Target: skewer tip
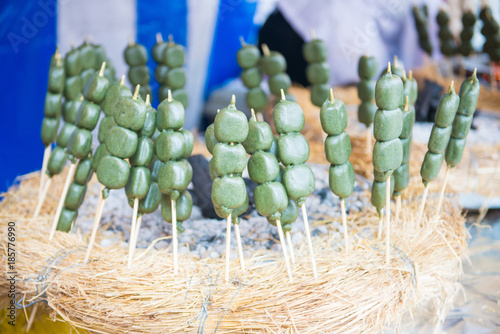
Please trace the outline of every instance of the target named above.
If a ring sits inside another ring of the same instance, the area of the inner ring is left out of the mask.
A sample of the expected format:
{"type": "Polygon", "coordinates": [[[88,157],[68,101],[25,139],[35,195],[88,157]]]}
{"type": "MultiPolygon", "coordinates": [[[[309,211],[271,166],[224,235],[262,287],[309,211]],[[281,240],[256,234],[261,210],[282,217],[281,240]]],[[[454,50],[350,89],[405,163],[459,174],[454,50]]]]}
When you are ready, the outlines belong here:
{"type": "Polygon", "coordinates": [[[270,55],[270,51],[269,48],[266,43],[263,43],[261,46],[264,56],[268,56],[270,55]]]}
{"type": "Polygon", "coordinates": [[[404,83],[407,79],[406,72],[406,71],[407,70],[403,69],[403,72],[402,79],[404,83]]]}
{"type": "Polygon", "coordinates": [[[472,77],[475,78],[477,77],[477,68],[475,68],[472,74],[472,77]]]}
{"type": "Polygon", "coordinates": [[[240,36],[239,39],[241,46],[244,47],[246,46],[246,43],[243,37],[244,36],[240,36]]]}
{"type": "Polygon", "coordinates": [[[140,85],[138,85],[140,84],[136,85],[133,96],[133,98],[132,96],[133,100],[136,100],[137,99],[139,95],[140,85]]]}
{"type": "Polygon", "coordinates": [[[125,75],[122,75],[122,76],[119,83],[122,87],[123,86],[125,82],[125,75]]]}
{"type": "Polygon", "coordinates": [[[128,42],[129,46],[133,46],[135,43],[134,39],[132,35],[129,36],[129,40],[128,42]]]}
{"type": "Polygon", "coordinates": [[[254,110],[255,109],[251,108],[251,118],[253,121],[257,121],[256,115],[254,110]]]}
{"type": "Polygon", "coordinates": [[[156,39],[157,43],[159,43],[163,42],[163,38],[161,32],[157,32],[156,35],[156,39]]]}
{"type": "Polygon", "coordinates": [[[148,107],[151,103],[150,102],[150,96],[148,93],[146,96],[145,103],[148,107]]]}
{"type": "Polygon", "coordinates": [[[454,81],[452,80],[450,84],[448,93],[451,93],[455,91],[454,86],[454,81]]]}
{"type": "Polygon", "coordinates": [[[314,29],[312,28],[310,29],[311,37],[313,41],[317,39],[316,37],[316,33],[314,29]]]}
{"type": "Polygon", "coordinates": [[[408,77],[409,80],[413,80],[413,74],[412,70],[409,70],[408,77]]]}
{"type": "Polygon", "coordinates": [[[236,98],[234,94],[232,94],[230,103],[231,105],[235,105],[236,98]]]}
{"type": "Polygon", "coordinates": [[[167,95],[167,101],[169,102],[173,101],[172,93],[170,89],[169,88],[167,95]]]}
{"type": "Polygon", "coordinates": [[[217,113],[221,112],[220,111],[220,109],[217,109],[217,113]]]}
{"type": "Polygon", "coordinates": [[[173,35],[171,34],[169,34],[168,39],[169,40],[168,44],[171,46],[175,44],[174,42],[173,35]]]}
{"type": "Polygon", "coordinates": [[[98,75],[101,77],[103,77],[106,65],[106,64],[105,60],[101,65],[100,70],[98,75]]]}
{"type": "Polygon", "coordinates": [[[405,100],[404,110],[405,112],[409,111],[409,97],[410,96],[406,95],[405,100]]]}
{"type": "Polygon", "coordinates": [[[286,100],[286,97],[283,89],[280,89],[281,95],[281,99],[282,101],[286,100]]]}
{"type": "Polygon", "coordinates": [[[331,88],[330,91],[329,97],[330,103],[334,103],[334,97],[333,88],[331,88]]]}
{"type": "Polygon", "coordinates": [[[397,55],[394,55],[393,60],[393,66],[396,67],[398,66],[398,59],[397,55]]]}
{"type": "Polygon", "coordinates": [[[391,64],[392,63],[388,62],[387,73],[388,73],[392,74],[391,69],[391,64]]]}

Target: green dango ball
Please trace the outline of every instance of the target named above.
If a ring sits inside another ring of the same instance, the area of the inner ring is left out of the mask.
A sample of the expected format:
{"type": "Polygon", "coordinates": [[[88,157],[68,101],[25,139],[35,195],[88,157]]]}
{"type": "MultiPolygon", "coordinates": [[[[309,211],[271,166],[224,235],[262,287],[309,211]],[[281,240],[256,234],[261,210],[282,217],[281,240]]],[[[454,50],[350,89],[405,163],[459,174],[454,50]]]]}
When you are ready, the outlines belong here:
{"type": "Polygon", "coordinates": [[[145,197],[148,193],[151,182],[151,175],[150,170],[146,167],[132,167],[129,176],[125,189],[126,196],[129,198],[136,198],[141,199],[145,197]]]}
{"type": "Polygon", "coordinates": [[[369,79],[373,77],[377,74],[378,70],[378,63],[374,56],[365,56],[367,55],[360,57],[358,64],[358,73],[362,79],[369,79]]]}
{"type": "Polygon", "coordinates": [[[152,137],[154,134],[156,130],[156,110],[150,106],[146,106],[147,110],[146,119],[144,124],[140,131],[138,133],[139,136],[144,137],[152,137]]]}
{"type": "Polygon", "coordinates": [[[392,72],[387,72],[378,79],[376,84],[375,91],[375,97],[376,103],[378,108],[384,110],[393,110],[399,108],[401,103],[401,99],[403,92],[403,83],[400,77],[391,73],[392,72]]]}
{"type": "Polygon", "coordinates": [[[314,175],[310,167],[304,164],[299,164],[301,165],[296,165],[287,167],[284,172],[283,177],[283,184],[287,192],[288,197],[296,201],[299,206],[300,206],[304,203],[306,198],[314,191],[315,185],[315,180],[314,175]]]}
{"type": "Polygon", "coordinates": [[[249,127],[249,131],[247,137],[243,143],[242,143],[245,149],[248,154],[252,154],[258,151],[268,151],[271,147],[273,143],[274,137],[270,125],[266,122],[255,121],[251,118],[248,125],[249,127]]]}
{"type": "Polygon", "coordinates": [[[185,68],[181,67],[177,68],[173,68],[169,70],[166,74],[165,81],[166,84],[174,90],[179,89],[184,87],[186,83],[186,72],[185,68]]]}
{"type": "Polygon", "coordinates": [[[59,94],[55,94],[48,92],[45,99],[44,114],[45,117],[60,117],[61,113],[62,105],[62,96],[59,94]]]}
{"type": "MultiPolygon", "coordinates": [[[[371,204],[377,208],[379,209],[383,209],[386,203],[386,182],[385,180],[381,182],[379,181],[374,181],[372,185],[371,194],[371,204]]],[[[394,178],[392,175],[390,178],[390,194],[393,194],[394,190],[394,184],[395,186],[394,178]]]]}
{"type": "Polygon", "coordinates": [[[98,74],[94,74],[87,82],[84,87],[83,94],[86,99],[93,102],[97,104],[101,103],[104,99],[106,94],[109,87],[109,81],[104,77],[98,74]]]}
{"type": "Polygon", "coordinates": [[[174,99],[178,101],[181,102],[184,108],[187,108],[188,104],[188,95],[186,90],[182,88],[178,88],[180,89],[175,89],[172,93],[173,100],[174,99]]]}
{"type": "Polygon", "coordinates": [[[119,158],[126,159],[132,157],[136,151],[138,143],[138,138],[137,133],[133,131],[120,126],[114,126],[109,132],[108,136],[106,139],[106,147],[109,153],[114,156],[119,158]]]}
{"type": "Polygon", "coordinates": [[[435,153],[443,153],[447,147],[452,131],[452,127],[441,128],[435,125],[434,125],[431,132],[430,138],[428,144],[428,148],[430,152],[435,153]]]}
{"type": "Polygon", "coordinates": [[[315,39],[303,45],[303,53],[304,57],[308,63],[314,63],[325,62],[327,58],[328,52],[327,45],[321,40],[315,39]]]}
{"type": "Polygon", "coordinates": [[[386,141],[397,138],[399,137],[403,129],[403,115],[400,109],[398,108],[392,110],[377,110],[375,115],[373,132],[374,136],[377,141],[386,141]]]}
{"type": "Polygon", "coordinates": [[[192,168],[190,164],[185,160],[178,161],[173,161],[166,163],[160,168],[158,176],[158,185],[161,192],[165,194],[170,194],[171,197],[175,199],[180,195],[180,192],[186,189],[192,178],[192,168]]]}
{"type": "Polygon", "coordinates": [[[97,168],[96,174],[98,179],[101,184],[110,189],[119,189],[123,188],[127,184],[130,172],[130,167],[128,163],[122,159],[109,155],[102,158],[97,168]]]}
{"type": "Polygon", "coordinates": [[[71,136],[68,142],[67,149],[69,155],[73,156],[78,159],[84,159],[89,154],[91,150],[92,140],[92,135],[90,131],[86,129],[76,129],[71,136]]]}
{"type": "Polygon", "coordinates": [[[154,145],[152,140],[148,137],[139,137],[137,147],[134,154],[129,159],[131,166],[148,166],[151,162],[153,157],[154,151],[154,145]]]}
{"type": "Polygon", "coordinates": [[[430,182],[436,179],[438,174],[440,170],[445,156],[444,153],[433,153],[428,151],[425,156],[421,168],[420,172],[424,185],[426,185],[430,182]]]}
{"type": "Polygon", "coordinates": [[[56,141],[57,136],[57,132],[59,125],[59,118],[50,118],[46,117],[42,120],[41,137],[42,141],[45,147],[56,141]]]}
{"type": "MultiPolygon", "coordinates": [[[[176,218],[177,222],[181,222],[186,221],[190,217],[192,209],[193,204],[192,195],[186,190],[181,192],[179,197],[175,200],[176,206],[176,218]]],[[[172,212],[171,197],[168,195],[161,195],[161,213],[164,220],[172,224],[172,212]]]]}
{"type": "Polygon", "coordinates": [[[330,99],[326,99],[322,105],[320,112],[320,119],[321,125],[323,129],[328,135],[332,135],[334,136],[339,135],[344,132],[344,131],[347,126],[348,119],[347,114],[347,110],[342,100],[335,99],[332,103],[330,99]]]}
{"type": "Polygon", "coordinates": [[[445,157],[447,165],[451,167],[455,167],[461,161],[463,153],[466,143],[466,139],[452,138],[451,138],[448,144],[448,146],[445,153],[445,157]]]}
{"type": "Polygon", "coordinates": [[[190,131],[183,129],[179,131],[184,137],[185,143],[185,148],[184,152],[182,156],[183,159],[187,159],[191,156],[194,146],[194,138],[193,134],[190,131]]]}
{"type": "Polygon", "coordinates": [[[93,69],[94,69],[96,62],[96,55],[93,47],[85,41],[79,48],[78,46],[78,50],[80,53],[80,58],[81,62],[82,70],[93,69]]]}
{"type": "Polygon", "coordinates": [[[232,110],[228,109],[229,110],[222,110],[216,115],[214,123],[214,131],[215,137],[218,142],[225,143],[240,143],[244,142],[247,137],[249,129],[248,121],[244,113],[236,109],[232,110]]]}
{"type": "Polygon", "coordinates": [[[116,126],[116,122],[114,121],[114,117],[110,116],[105,116],[101,121],[98,132],[98,139],[100,143],[105,143],[106,139],[109,134],[110,130],[115,126],[116,126]]]}
{"type": "Polygon", "coordinates": [[[403,156],[403,149],[401,141],[399,138],[398,138],[382,142],[378,141],[375,143],[373,153],[373,166],[378,172],[383,173],[387,176],[389,175],[397,168],[401,165],[403,156]]]}
{"type": "Polygon", "coordinates": [[[181,102],[174,100],[167,99],[162,101],[159,105],[157,109],[157,127],[159,131],[168,130],[179,130],[184,125],[185,119],[185,111],[183,106],[181,102]]]}
{"type": "Polygon", "coordinates": [[[147,62],[147,51],[145,47],[139,44],[134,44],[132,45],[128,45],[124,53],[125,60],[128,65],[131,66],[145,65],[147,62]]]}
{"type": "Polygon", "coordinates": [[[132,94],[129,88],[119,83],[117,83],[110,86],[101,105],[103,111],[106,116],[113,116],[114,110],[115,105],[120,97],[132,97],[132,94]]]}
{"type": "Polygon", "coordinates": [[[409,163],[404,163],[399,167],[397,168],[393,174],[394,178],[394,194],[395,196],[400,195],[401,192],[408,187],[410,180],[410,172],[409,163]]]}
{"type": "Polygon", "coordinates": [[[52,152],[49,159],[47,166],[47,174],[50,176],[57,175],[61,173],[67,160],[67,157],[63,147],[57,146],[52,152]]]}
{"type": "Polygon", "coordinates": [[[99,145],[96,150],[93,156],[92,163],[92,169],[96,171],[97,171],[98,166],[103,157],[111,155],[110,154],[107,150],[105,145],[104,143],[100,145],[99,145]]]}
{"type": "Polygon", "coordinates": [[[113,114],[116,124],[121,127],[136,131],[140,130],[143,126],[146,119],[147,111],[145,103],[140,99],[135,99],[128,97],[123,96],[119,98],[114,107],[114,114],[113,114]]]}
{"type": "Polygon", "coordinates": [[[81,205],[83,202],[86,193],[87,187],[86,185],[81,185],[74,182],[72,182],[68,190],[68,191],[64,204],[65,208],[69,209],[70,210],[78,210],[81,205]]]}
{"type": "Polygon", "coordinates": [[[78,76],[82,70],[82,62],[80,56],[80,52],[76,49],[72,48],[66,55],[65,57],[64,64],[66,77],[71,77],[78,76]]]}
{"type": "Polygon", "coordinates": [[[245,45],[244,47],[237,52],[237,61],[240,67],[244,69],[248,69],[251,68],[256,67],[258,62],[260,58],[260,52],[258,48],[256,46],[252,45],[245,45]]]}
{"type": "Polygon", "coordinates": [[[149,188],[148,192],[144,198],[140,199],[138,211],[141,213],[150,213],[155,212],[159,205],[160,205],[161,193],[156,182],[152,182],[149,188]]]}
{"type": "Polygon", "coordinates": [[[310,86],[311,92],[311,102],[316,106],[321,106],[328,97],[329,95],[330,90],[330,86],[327,84],[314,84],[310,86]]]}
{"type": "MultiPolygon", "coordinates": [[[[279,218],[283,228],[284,232],[290,231],[291,229],[291,224],[297,220],[299,215],[299,210],[296,202],[291,199],[288,199],[288,204],[286,208],[281,214],[280,218],[279,218]]],[[[276,226],[276,221],[275,219],[271,219],[271,217],[267,217],[268,222],[274,226],[276,226]]]]}
{"type": "Polygon", "coordinates": [[[312,84],[324,84],[328,83],[330,76],[330,68],[327,62],[320,62],[318,63],[312,63],[307,66],[306,71],[306,76],[308,81],[312,84]]]}
{"type": "Polygon", "coordinates": [[[273,118],[275,126],[277,132],[281,134],[294,132],[299,133],[303,129],[305,122],[305,118],[304,113],[301,107],[296,103],[291,101],[285,100],[280,100],[276,105],[273,112],[273,118]]]}
{"type": "Polygon", "coordinates": [[[168,46],[168,43],[163,41],[156,43],[153,47],[152,52],[153,60],[154,58],[155,62],[160,64],[161,63],[164,61],[163,59],[165,51],[165,50],[168,46]]]}
{"type": "Polygon", "coordinates": [[[268,102],[268,97],[266,93],[264,92],[260,86],[250,89],[247,93],[246,98],[246,102],[249,107],[249,108],[253,108],[255,110],[260,110],[264,108],[267,104],[268,102]]]}
{"type": "Polygon", "coordinates": [[[472,124],[473,118],[473,116],[466,116],[458,114],[455,118],[453,122],[452,131],[452,137],[460,139],[465,139],[467,136],[470,130],[472,124]]]}
{"type": "MultiPolygon", "coordinates": [[[[235,225],[240,223],[240,219],[239,216],[243,215],[248,209],[249,203],[249,199],[247,194],[245,201],[240,207],[233,209],[231,213],[232,215],[231,219],[233,224],[235,224],[235,225]]],[[[217,211],[218,211],[218,208],[214,207],[217,211]]]]}
{"type": "Polygon", "coordinates": [[[56,230],[59,231],[65,232],[69,232],[71,229],[72,224],[76,219],[78,215],[78,211],[67,209],[63,207],[57,226],[56,230]]]}
{"type": "Polygon", "coordinates": [[[66,76],[65,75],[64,68],[61,66],[51,66],[49,70],[48,90],[53,93],[57,93],[59,94],[63,93],[64,89],[65,80],[66,76]]]}
{"type": "Polygon", "coordinates": [[[150,78],[149,72],[148,68],[144,65],[141,65],[137,66],[131,66],[127,74],[129,81],[134,85],[138,85],[145,86],[149,84],[150,78]]]}
{"type": "Polygon", "coordinates": [[[185,60],[185,51],[183,46],[178,44],[175,44],[171,45],[167,45],[169,46],[165,49],[164,56],[163,61],[164,59],[164,64],[170,68],[174,68],[179,67],[183,65],[185,60]]]}
{"type": "Polygon", "coordinates": [[[271,93],[276,96],[279,96],[281,91],[282,90],[286,92],[291,85],[291,80],[288,74],[286,73],[279,73],[277,74],[269,77],[269,81],[268,82],[271,93]]]}
{"type": "Polygon", "coordinates": [[[459,107],[460,101],[460,97],[455,93],[454,89],[450,85],[450,88],[447,94],[443,95],[439,102],[436,113],[435,118],[435,124],[439,127],[444,128],[449,127],[452,123],[459,107]]]}
{"type": "Polygon", "coordinates": [[[214,125],[212,122],[212,124],[208,126],[205,132],[205,141],[207,149],[209,152],[209,153],[213,155],[213,150],[215,146],[218,142],[216,138],[215,139],[214,129],[214,125]]]}
{"type": "Polygon", "coordinates": [[[282,73],[286,71],[287,64],[285,59],[281,53],[273,51],[271,51],[270,54],[261,58],[260,59],[259,63],[263,71],[269,76],[273,76],[279,73],[282,73]]]}
{"type": "Polygon", "coordinates": [[[349,197],[352,193],[354,189],[354,185],[355,177],[354,170],[351,163],[349,161],[341,165],[334,165],[330,166],[329,173],[329,184],[330,188],[334,194],[340,198],[345,198],[349,197]]]}
{"type": "Polygon", "coordinates": [[[158,137],[156,141],[156,154],[158,158],[164,162],[172,161],[181,159],[185,151],[186,147],[185,139],[183,135],[177,131],[162,131],[158,137]]]}
{"type": "Polygon", "coordinates": [[[280,173],[280,169],[278,161],[275,155],[268,152],[258,151],[253,153],[248,162],[248,169],[249,175],[252,180],[258,184],[262,184],[264,183],[273,181],[277,179],[280,173]]]}
{"type": "Polygon", "coordinates": [[[75,123],[78,127],[92,131],[96,126],[99,120],[100,113],[100,109],[99,105],[84,100],[81,104],[76,116],[75,123]]]}
{"type": "Polygon", "coordinates": [[[75,174],[73,180],[77,183],[81,185],[87,184],[92,176],[93,172],[92,165],[92,158],[86,157],[88,158],[83,159],[79,161],[75,171],[75,174]]]}
{"type": "Polygon", "coordinates": [[[359,122],[364,124],[368,127],[374,122],[375,114],[378,109],[375,103],[374,103],[370,101],[365,101],[360,104],[360,105],[358,109],[358,118],[359,122]]]}
{"type": "Polygon", "coordinates": [[[266,182],[268,183],[261,184],[256,187],[254,191],[254,195],[255,205],[258,212],[262,215],[266,217],[279,218],[282,212],[287,208],[288,204],[288,198],[284,186],[279,182],[266,182]]]}
{"type": "Polygon", "coordinates": [[[303,135],[299,133],[294,133],[290,134],[282,135],[278,138],[278,154],[282,163],[286,166],[296,164],[302,164],[306,162],[309,157],[310,149],[307,141],[303,135]]]}
{"type": "MultiPolygon", "coordinates": [[[[159,65],[156,67],[155,74],[156,79],[160,84],[167,85],[166,81],[167,73],[169,70],[169,68],[167,66],[163,65],[159,65]]],[[[166,97],[166,94],[165,95],[166,97]]]]}
{"type": "Polygon", "coordinates": [[[263,79],[263,73],[261,69],[257,67],[252,67],[243,71],[241,75],[241,79],[243,83],[246,87],[250,89],[256,87],[258,87],[263,79]]]}
{"type": "Polygon", "coordinates": [[[75,77],[67,77],[66,80],[64,90],[64,95],[67,101],[68,100],[74,100],[80,96],[82,91],[83,86],[79,77],[77,76],[73,76],[75,77]]]}
{"type": "Polygon", "coordinates": [[[358,84],[357,86],[358,90],[358,97],[359,97],[361,101],[369,101],[375,98],[375,88],[376,84],[375,80],[367,79],[365,80],[361,80],[358,84]]]}
{"type": "Polygon", "coordinates": [[[351,152],[351,143],[349,135],[345,131],[339,135],[335,136],[328,136],[325,141],[324,145],[326,158],[332,165],[342,165],[348,162],[351,152]]]}
{"type": "Polygon", "coordinates": [[[244,148],[241,144],[231,145],[224,143],[219,143],[214,147],[214,151],[212,160],[213,162],[212,167],[214,172],[219,175],[222,176],[233,174],[241,174],[246,167],[247,163],[247,157],[246,152],[244,148]]]}
{"type": "Polygon", "coordinates": [[[244,204],[247,196],[246,191],[246,187],[244,182],[242,178],[238,176],[231,177],[222,177],[216,178],[213,182],[212,191],[212,195],[211,195],[214,205],[230,209],[234,209],[239,207],[244,204]]]}

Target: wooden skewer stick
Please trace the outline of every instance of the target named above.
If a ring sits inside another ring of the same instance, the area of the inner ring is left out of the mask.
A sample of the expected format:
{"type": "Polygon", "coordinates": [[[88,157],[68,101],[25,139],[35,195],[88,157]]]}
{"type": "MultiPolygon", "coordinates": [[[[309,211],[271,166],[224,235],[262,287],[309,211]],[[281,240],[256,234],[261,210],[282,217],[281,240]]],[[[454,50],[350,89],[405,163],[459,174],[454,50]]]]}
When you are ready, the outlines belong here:
{"type": "Polygon", "coordinates": [[[391,193],[391,189],[390,176],[386,178],[386,231],[386,265],[389,265],[390,259],[390,207],[391,193]]]}
{"type": "Polygon", "coordinates": [[[139,215],[137,219],[135,230],[132,236],[132,230],[131,233],[131,240],[133,240],[132,257],[132,262],[133,260],[133,256],[135,252],[136,247],[141,224],[143,215],[139,215]]]}
{"type": "Polygon", "coordinates": [[[343,229],[344,238],[345,248],[345,252],[347,255],[350,251],[348,235],[347,228],[346,210],[345,205],[345,200],[343,197],[340,201],[341,205],[341,210],[343,229]]]}
{"type": "Polygon", "coordinates": [[[40,178],[40,182],[39,189],[38,198],[40,202],[40,200],[43,189],[43,187],[47,177],[46,172],[48,163],[51,153],[51,146],[50,144],[45,148],[44,152],[42,166],[40,178]]]}
{"type": "Polygon", "coordinates": [[[130,269],[131,267],[132,262],[133,258],[133,254],[135,249],[134,241],[134,237],[136,233],[137,223],[137,216],[138,212],[139,200],[138,198],[134,198],[133,209],[132,221],[131,226],[131,230],[129,240],[129,252],[127,268],[130,269]]]}
{"type": "Polygon", "coordinates": [[[278,233],[280,241],[287,270],[289,277],[290,282],[293,282],[293,278],[291,268],[289,261],[286,247],[284,239],[283,231],[280,220],[278,218],[276,221],[276,225],[278,229],[278,233]]]}
{"type": "Polygon", "coordinates": [[[96,215],[95,217],[91,235],[88,246],[84,261],[84,262],[88,262],[95,239],[98,227],[101,219],[104,206],[106,200],[105,200],[103,196],[103,192],[105,188],[102,184],[101,187],[99,194],[99,198],[97,206],[96,215]]]}
{"type": "Polygon", "coordinates": [[[317,39],[316,37],[316,33],[314,29],[312,28],[310,29],[311,37],[313,41],[317,39]]]}
{"type": "Polygon", "coordinates": [[[44,188],[41,194],[41,197],[38,203],[34,213],[33,218],[35,218],[39,215],[42,205],[43,204],[51,184],[52,178],[49,178],[45,183],[44,188]]]}
{"type": "Polygon", "coordinates": [[[450,165],[447,165],[446,173],[445,174],[442,189],[441,187],[440,195],[439,197],[435,215],[438,216],[440,216],[439,215],[443,200],[449,174],[451,167],[450,165]]]}
{"type": "Polygon", "coordinates": [[[238,251],[241,268],[244,272],[246,270],[245,268],[245,264],[243,252],[242,248],[241,237],[240,233],[239,224],[234,224],[236,238],[238,251]]]}
{"type": "Polygon", "coordinates": [[[172,224],[172,228],[173,248],[173,252],[174,270],[174,274],[177,275],[178,271],[178,241],[177,228],[176,207],[176,201],[172,199],[171,200],[172,224]]]}
{"type": "Polygon", "coordinates": [[[290,231],[287,231],[285,234],[285,236],[287,240],[288,247],[290,251],[290,256],[292,264],[296,264],[294,263],[296,262],[293,248],[293,244],[291,239],[291,235],[290,231]]]}
{"type": "Polygon", "coordinates": [[[25,332],[28,333],[30,330],[34,321],[37,311],[39,304],[37,303],[33,305],[33,309],[28,320],[28,322],[26,326],[25,332]]]}
{"type": "Polygon", "coordinates": [[[241,37],[240,35],[239,40],[242,47],[245,47],[247,44],[244,39],[242,35],[241,37]]]}
{"type": "Polygon", "coordinates": [[[311,235],[310,231],[309,226],[305,204],[301,205],[302,212],[305,231],[309,250],[312,267],[314,277],[316,278],[317,277],[317,273],[312,244],[311,235]]]}
{"type": "Polygon", "coordinates": [[[372,136],[371,125],[366,127],[366,152],[367,154],[371,154],[372,150],[372,136]]]}
{"type": "Polygon", "coordinates": [[[417,226],[419,226],[420,225],[422,220],[423,214],[425,208],[426,200],[428,193],[428,184],[427,184],[424,189],[424,192],[422,198],[421,204],[417,218],[417,226]]]}
{"type": "Polygon", "coordinates": [[[382,238],[383,224],[383,214],[381,210],[380,209],[379,216],[379,223],[378,230],[377,239],[381,239],[382,238]]]}
{"type": "Polygon", "coordinates": [[[132,35],[130,35],[129,38],[128,42],[129,46],[131,46],[135,45],[135,41],[132,35]]]}
{"type": "Polygon", "coordinates": [[[230,259],[230,248],[231,228],[231,214],[227,217],[226,232],[226,253],[225,276],[226,282],[230,283],[229,282],[230,259]]]}
{"type": "Polygon", "coordinates": [[[264,56],[269,56],[270,54],[270,50],[268,46],[266,45],[268,44],[263,43],[261,46],[264,56]]]}
{"type": "Polygon", "coordinates": [[[398,220],[400,215],[401,209],[401,195],[396,195],[398,196],[395,196],[396,203],[395,218],[397,220],[398,220]]]}
{"type": "Polygon", "coordinates": [[[69,170],[60,199],[58,205],[54,219],[52,224],[50,233],[49,238],[49,240],[53,240],[52,239],[56,230],[59,219],[62,212],[62,211],[67,194],[76,171],[76,163],[71,163],[69,170]]]}
{"type": "Polygon", "coordinates": [[[156,35],[156,39],[157,43],[159,43],[163,42],[163,38],[161,32],[157,32],[156,35]]]}

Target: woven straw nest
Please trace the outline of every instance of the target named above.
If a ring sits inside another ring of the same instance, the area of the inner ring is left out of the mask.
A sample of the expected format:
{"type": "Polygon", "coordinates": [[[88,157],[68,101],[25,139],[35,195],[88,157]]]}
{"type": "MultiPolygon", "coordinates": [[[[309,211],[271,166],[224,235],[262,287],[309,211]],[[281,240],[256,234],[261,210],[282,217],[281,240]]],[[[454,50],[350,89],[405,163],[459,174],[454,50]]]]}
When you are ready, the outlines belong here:
{"type": "MultiPolygon", "coordinates": [[[[64,178],[57,178],[39,219],[30,218],[36,204],[39,173],[34,173],[24,178],[19,186],[11,189],[0,204],[0,216],[17,222],[17,247],[18,298],[24,296],[23,304],[39,300],[46,301],[46,309],[53,318],[66,321],[75,327],[98,333],[174,333],[178,332],[231,333],[251,332],[288,333],[373,333],[389,326],[412,326],[405,321],[417,310],[427,309],[427,318],[442,320],[460,288],[459,280],[462,274],[460,257],[467,253],[464,219],[452,196],[446,197],[441,218],[432,217],[435,197],[430,196],[422,226],[416,226],[414,220],[422,189],[418,177],[413,177],[411,186],[404,193],[401,218],[393,221],[391,229],[391,263],[386,266],[384,241],[375,239],[379,219],[372,208],[348,216],[351,251],[346,255],[340,234],[333,230],[333,224],[327,224],[329,234],[312,237],[319,276],[315,279],[312,274],[306,244],[296,246],[297,264],[293,266],[294,283],[289,282],[281,253],[273,251],[255,252],[246,261],[247,271],[241,272],[237,259],[231,265],[231,281],[227,284],[223,277],[224,259],[199,259],[180,254],[180,274],[174,277],[170,249],[157,250],[153,247],[137,251],[137,259],[132,269],[126,270],[127,250],[119,245],[104,248],[95,246],[89,263],[82,263],[88,236],[57,232],[52,242],[47,241],[49,227],[64,178]]],[[[0,272],[0,291],[7,291],[6,270],[0,272]]],[[[0,238],[5,241],[7,219],[1,219],[0,238]]],[[[1,243],[2,262],[6,263],[6,243],[1,243]]],[[[326,219],[311,224],[325,224],[330,221],[326,219]]]]}

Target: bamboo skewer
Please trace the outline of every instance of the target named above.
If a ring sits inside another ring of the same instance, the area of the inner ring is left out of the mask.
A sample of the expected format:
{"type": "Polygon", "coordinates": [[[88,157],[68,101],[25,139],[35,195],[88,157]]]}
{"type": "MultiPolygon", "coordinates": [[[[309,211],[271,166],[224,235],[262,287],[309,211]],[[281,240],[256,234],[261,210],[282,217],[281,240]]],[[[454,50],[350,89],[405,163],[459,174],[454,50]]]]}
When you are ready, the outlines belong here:
{"type": "Polygon", "coordinates": [[[395,197],[396,203],[395,218],[397,220],[399,219],[401,210],[401,195],[399,195],[395,197]]]}
{"type": "Polygon", "coordinates": [[[49,237],[49,240],[53,240],[52,239],[55,233],[57,226],[66,198],[68,191],[75,174],[76,170],[76,163],[71,163],[67,177],[64,186],[58,205],[54,219],[52,223],[51,229],[49,237]]]}
{"type": "Polygon", "coordinates": [[[132,219],[130,236],[129,241],[129,251],[128,262],[127,266],[129,270],[131,267],[132,262],[133,258],[133,254],[135,249],[134,237],[136,233],[137,225],[137,219],[139,200],[138,198],[134,198],[132,219]]]}
{"type": "Polygon", "coordinates": [[[40,200],[43,189],[43,187],[47,177],[46,172],[48,163],[51,153],[51,145],[49,145],[45,148],[44,152],[42,166],[40,178],[40,182],[39,189],[38,198],[40,202],[40,200]]]}
{"type": "Polygon", "coordinates": [[[386,265],[389,265],[390,259],[390,207],[391,193],[391,189],[390,176],[386,178],[386,231],[386,265]]]}
{"type": "Polygon", "coordinates": [[[383,227],[383,215],[381,211],[379,214],[379,223],[378,228],[377,239],[381,239],[382,235],[383,227]]]}
{"type": "Polygon", "coordinates": [[[317,272],[316,267],[312,245],[311,235],[310,231],[309,226],[305,204],[301,205],[302,212],[305,231],[309,250],[312,267],[314,277],[316,278],[317,276],[317,272]]]}
{"type": "Polygon", "coordinates": [[[371,125],[366,127],[366,152],[367,154],[371,154],[372,150],[372,136],[371,125]]]}
{"type": "Polygon", "coordinates": [[[444,178],[443,185],[440,192],[440,196],[439,197],[435,215],[438,216],[439,216],[440,211],[442,204],[445,191],[449,174],[451,167],[452,166],[448,165],[446,171],[444,178]]]}
{"type": "Polygon", "coordinates": [[[341,210],[343,229],[344,238],[345,248],[345,252],[347,255],[350,251],[348,236],[347,229],[346,209],[345,206],[345,200],[343,197],[340,201],[341,205],[341,210]]]}
{"type": "Polygon", "coordinates": [[[283,230],[281,224],[280,219],[276,219],[276,225],[278,229],[278,233],[280,241],[287,270],[290,282],[293,282],[293,278],[291,268],[288,257],[286,246],[285,244],[283,230]]]}
{"type": "Polygon", "coordinates": [[[241,268],[244,272],[246,270],[245,268],[245,264],[243,252],[242,247],[241,236],[239,226],[239,224],[234,224],[236,238],[238,251],[241,268]]]}
{"type": "Polygon", "coordinates": [[[39,217],[38,216],[39,214],[43,203],[45,199],[51,184],[52,179],[50,177],[45,183],[44,188],[42,192],[41,197],[38,203],[34,213],[33,218],[39,217]]]}
{"type": "Polygon", "coordinates": [[[290,256],[292,264],[296,264],[294,263],[296,262],[293,248],[293,244],[291,239],[291,235],[290,231],[287,231],[285,234],[285,236],[287,240],[288,247],[290,251],[290,256]]]}
{"type": "Polygon", "coordinates": [[[96,213],[93,226],[92,231],[87,250],[85,257],[84,262],[88,262],[96,235],[99,223],[101,219],[104,206],[106,199],[104,199],[104,197],[103,192],[105,188],[102,184],[100,189],[99,196],[96,213]]]}
{"type": "MultiPolygon", "coordinates": [[[[142,219],[143,215],[139,215],[137,219],[136,226],[133,236],[133,242],[134,242],[132,250],[132,262],[133,260],[133,256],[137,247],[136,247],[139,233],[142,221],[142,219]]],[[[132,236],[131,237],[132,239],[132,236]]]]}
{"type": "Polygon", "coordinates": [[[172,222],[172,232],[173,244],[172,242],[173,248],[173,252],[174,270],[174,274],[177,275],[178,271],[178,241],[177,228],[176,207],[176,201],[173,199],[171,199],[172,222]]]}
{"type": "Polygon", "coordinates": [[[421,204],[417,218],[417,225],[418,227],[421,223],[422,218],[425,207],[427,197],[429,188],[428,187],[428,183],[425,187],[424,192],[422,198],[421,204]]]}
{"type": "Polygon", "coordinates": [[[36,303],[38,304],[34,304],[33,309],[28,320],[25,331],[27,333],[29,332],[32,326],[37,312],[38,306],[40,304],[36,303]]]}
{"type": "Polygon", "coordinates": [[[231,224],[231,214],[227,217],[226,232],[226,247],[225,276],[226,282],[229,283],[229,279],[230,261],[230,252],[231,224]]]}

